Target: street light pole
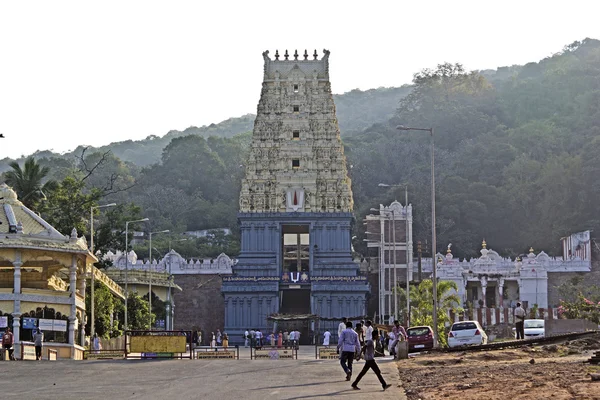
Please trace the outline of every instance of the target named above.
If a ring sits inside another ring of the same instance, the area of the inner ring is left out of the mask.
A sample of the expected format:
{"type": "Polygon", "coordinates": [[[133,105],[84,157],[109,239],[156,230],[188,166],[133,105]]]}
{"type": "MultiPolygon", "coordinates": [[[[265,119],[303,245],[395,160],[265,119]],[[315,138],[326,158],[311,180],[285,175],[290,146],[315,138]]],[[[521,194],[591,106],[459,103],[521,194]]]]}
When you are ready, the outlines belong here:
{"type": "MultiPolygon", "coordinates": [[[[95,333],[95,267],[92,263],[91,274],[91,282],[90,284],[91,288],[90,307],[90,337],[93,338],[95,333]]],[[[116,206],[116,202],[104,205],[98,206],[92,206],[90,209],[90,246],[89,250],[92,255],[94,255],[94,236],[93,213],[94,209],[98,209],[108,207],[116,206]]]]}
{"type": "Polygon", "coordinates": [[[149,263],[150,261],[149,270],[149,283],[148,300],[150,316],[149,325],[149,330],[152,330],[152,324],[151,320],[152,308],[152,267],[153,263],[152,258],[152,234],[167,233],[171,230],[161,230],[163,231],[149,232],[149,263]]]}
{"type": "Polygon", "coordinates": [[[393,271],[394,281],[393,285],[394,297],[394,321],[398,318],[397,305],[398,307],[397,294],[397,275],[396,244],[396,240],[395,235],[396,231],[395,226],[395,211],[391,209],[392,215],[392,233],[393,247],[393,271]]]}
{"type": "Polygon", "coordinates": [[[436,347],[439,339],[437,319],[438,321],[437,308],[438,303],[437,294],[437,286],[436,243],[436,222],[435,199],[435,164],[434,141],[434,128],[415,128],[399,125],[396,129],[404,131],[426,131],[430,133],[431,143],[431,189],[432,197],[431,202],[432,224],[431,228],[432,240],[432,265],[433,271],[432,275],[433,313],[434,344],[436,347]]]}
{"type": "MultiPolygon", "coordinates": [[[[410,262],[410,257],[412,257],[412,253],[409,250],[409,234],[408,211],[408,194],[407,190],[408,186],[406,184],[400,185],[392,185],[384,183],[379,183],[378,186],[387,188],[392,187],[403,187],[405,191],[405,233],[406,277],[406,300],[407,308],[406,321],[407,327],[409,326],[410,314],[410,288],[409,284],[410,278],[410,272],[409,268],[410,262]]],[[[395,294],[395,301],[397,305],[397,297],[395,294]]],[[[394,273],[396,274],[396,266],[394,268],[394,273]]],[[[397,283],[397,277],[395,276],[396,285],[397,283]]],[[[397,262],[394,258],[394,265],[397,262]]],[[[394,246],[396,241],[394,236],[394,246]]],[[[395,232],[395,223],[394,224],[394,234],[395,232]]],[[[394,256],[396,252],[394,249],[394,256]]],[[[411,239],[411,245],[412,243],[412,237],[411,239]]],[[[397,309],[396,311],[396,317],[397,315],[397,309]]]]}
{"type": "MultiPolygon", "coordinates": [[[[406,303],[407,307],[406,316],[406,321],[405,321],[407,328],[410,326],[410,288],[409,284],[410,278],[410,272],[409,267],[412,266],[410,256],[412,259],[412,251],[409,251],[409,234],[408,211],[408,197],[407,186],[405,186],[405,239],[406,277],[406,303]]],[[[412,250],[412,236],[410,236],[411,245],[410,248],[412,250]]]]}
{"type": "Polygon", "coordinates": [[[126,296],[125,302],[124,325],[124,330],[127,331],[128,329],[128,271],[128,227],[129,223],[142,222],[149,221],[149,218],[145,218],[131,221],[126,221],[126,241],[125,256],[126,260],[125,273],[125,298],[126,296]]]}

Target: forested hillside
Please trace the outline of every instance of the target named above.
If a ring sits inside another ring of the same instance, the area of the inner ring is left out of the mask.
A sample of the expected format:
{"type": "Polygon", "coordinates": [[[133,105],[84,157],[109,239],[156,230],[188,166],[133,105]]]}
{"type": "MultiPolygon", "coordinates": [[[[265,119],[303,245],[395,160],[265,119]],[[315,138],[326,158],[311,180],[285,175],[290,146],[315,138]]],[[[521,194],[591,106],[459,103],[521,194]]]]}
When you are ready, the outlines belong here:
{"type": "MultiPolygon", "coordinates": [[[[437,68],[416,73],[413,85],[400,88],[354,91],[334,97],[351,174],[358,222],[373,207],[404,199],[404,189],[381,189],[377,183],[408,185],[409,201],[413,204],[415,240],[428,241],[430,229],[430,138],[428,132],[396,130],[397,125],[435,129],[438,252],[451,242],[455,256],[475,256],[484,237],[491,248],[509,256],[524,253],[529,247],[557,254],[560,237],[578,230],[600,228],[600,220],[596,207],[600,202],[600,184],[596,178],[600,172],[600,61],[600,41],[585,39],[542,61],[521,66],[502,67],[495,71],[468,72],[460,64],[442,64],[437,68]]],[[[144,215],[151,218],[149,229],[179,231],[230,226],[237,233],[236,217],[240,181],[254,116],[249,115],[213,126],[170,132],[164,137],[117,143],[98,149],[87,149],[81,158],[82,148],[67,157],[43,153],[37,155],[39,164],[50,168],[47,176],[73,191],[72,184],[63,180],[70,175],[80,182],[82,193],[97,196],[91,201],[114,201],[122,205],[133,203],[138,205],[107,212],[115,229],[127,218],[144,215]]],[[[211,250],[204,242],[183,242],[178,249],[189,256],[207,255],[223,249],[234,252],[237,243],[224,241],[211,250]]],[[[56,219],[50,211],[59,207],[53,190],[49,189],[47,205],[40,198],[31,206],[56,219]]],[[[361,223],[356,223],[357,250],[362,250],[361,223]]],[[[65,231],[73,223],[69,220],[59,227],[65,231]]],[[[89,218],[89,208],[81,219],[89,218]]],[[[86,223],[77,228],[85,232],[86,223]]]]}

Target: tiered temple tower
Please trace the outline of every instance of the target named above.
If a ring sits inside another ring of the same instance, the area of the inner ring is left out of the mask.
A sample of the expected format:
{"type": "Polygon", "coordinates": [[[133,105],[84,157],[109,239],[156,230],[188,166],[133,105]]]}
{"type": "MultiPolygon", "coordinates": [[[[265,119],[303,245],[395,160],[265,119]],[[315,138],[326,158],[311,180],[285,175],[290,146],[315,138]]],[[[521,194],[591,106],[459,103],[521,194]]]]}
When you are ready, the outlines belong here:
{"type": "Polygon", "coordinates": [[[328,327],[335,335],[340,318],[365,316],[365,297],[370,290],[365,277],[358,275],[359,267],[351,258],[351,231],[353,200],[329,79],[329,51],[325,50],[320,60],[316,50],[311,57],[305,49],[303,56],[296,51],[291,56],[286,49],[284,56],[275,51],[275,59],[270,59],[268,50],[264,52],[264,76],[249,158],[240,196],[241,253],[237,264],[233,268],[234,275],[223,279],[222,292],[225,298],[225,330],[235,341],[247,327],[271,332],[274,324],[267,318],[276,314],[294,316],[290,326],[304,333],[307,340],[312,329],[321,332],[328,327]],[[310,314],[319,316],[318,326],[311,322],[310,314]],[[308,315],[302,322],[300,315],[308,315]]]}

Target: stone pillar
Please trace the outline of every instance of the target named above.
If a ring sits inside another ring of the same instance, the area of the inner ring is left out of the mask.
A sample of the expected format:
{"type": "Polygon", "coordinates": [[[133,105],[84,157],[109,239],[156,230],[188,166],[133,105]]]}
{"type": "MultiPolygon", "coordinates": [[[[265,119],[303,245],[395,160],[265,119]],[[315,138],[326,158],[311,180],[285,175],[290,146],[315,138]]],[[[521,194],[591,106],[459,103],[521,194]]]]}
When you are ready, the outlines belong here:
{"type": "Polygon", "coordinates": [[[502,313],[503,307],[503,293],[505,281],[504,278],[500,278],[498,282],[499,298],[500,298],[499,305],[500,310],[502,313]]]}
{"type": "MultiPolygon", "coordinates": [[[[75,326],[74,326],[76,319],[76,303],[77,281],[77,256],[73,254],[71,266],[69,270],[70,274],[70,278],[69,280],[70,284],[71,298],[71,307],[69,319],[68,336],[68,342],[71,346],[75,344],[75,326]]],[[[72,357],[74,357],[74,349],[72,352],[72,357]]]]}
{"type": "Polygon", "coordinates": [[[12,328],[15,346],[14,345],[14,350],[15,357],[19,357],[20,351],[20,327],[21,307],[20,303],[21,285],[21,268],[22,264],[21,259],[21,254],[20,250],[15,250],[15,261],[11,264],[13,264],[14,270],[13,276],[14,280],[13,291],[14,295],[13,314],[12,312],[13,320],[13,324],[12,328]]]}
{"type": "MultiPolygon", "coordinates": [[[[77,281],[77,289],[80,295],[84,297],[84,302],[83,302],[85,308],[86,283],[86,274],[84,273],[79,276],[79,278],[77,281]]],[[[86,316],[85,309],[82,310],[82,319],[81,323],[79,327],[80,331],[80,344],[83,348],[85,345],[85,325],[86,316]]]]}
{"type": "Polygon", "coordinates": [[[486,297],[487,285],[487,280],[484,276],[480,281],[481,282],[482,292],[482,299],[483,303],[482,307],[485,308],[487,307],[486,297]]]}

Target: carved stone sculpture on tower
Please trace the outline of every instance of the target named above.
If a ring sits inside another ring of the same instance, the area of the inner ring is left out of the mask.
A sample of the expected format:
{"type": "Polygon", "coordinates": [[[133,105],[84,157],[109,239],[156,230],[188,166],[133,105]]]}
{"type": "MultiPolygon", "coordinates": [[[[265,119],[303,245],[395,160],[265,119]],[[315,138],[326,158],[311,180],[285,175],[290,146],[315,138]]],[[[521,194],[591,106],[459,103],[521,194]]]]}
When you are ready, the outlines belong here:
{"type": "Polygon", "coordinates": [[[329,51],[325,50],[321,60],[297,59],[295,51],[293,59],[279,60],[276,53],[275,61],[270,59],[267,51],[263,52],[265,77],[253,133],[253,138],[242,187],[258,188],[251,191],[242,189],[239,203],[241,212],[271,212],[276,204],[268,200],[273,196],[284,199],[282,206],[286,211],[351,212],[353,208],[351,184],[348,174],[329,81],[328,62],[329,51]],[[326,199],[322,206],[312,207],[310,202],[321,198],[326,199]],[[273,186],[267,190],[263,184],[268,178],[273,180],[273,186]],[[293,188],[296,197],[288,195],[293,188]]]}

